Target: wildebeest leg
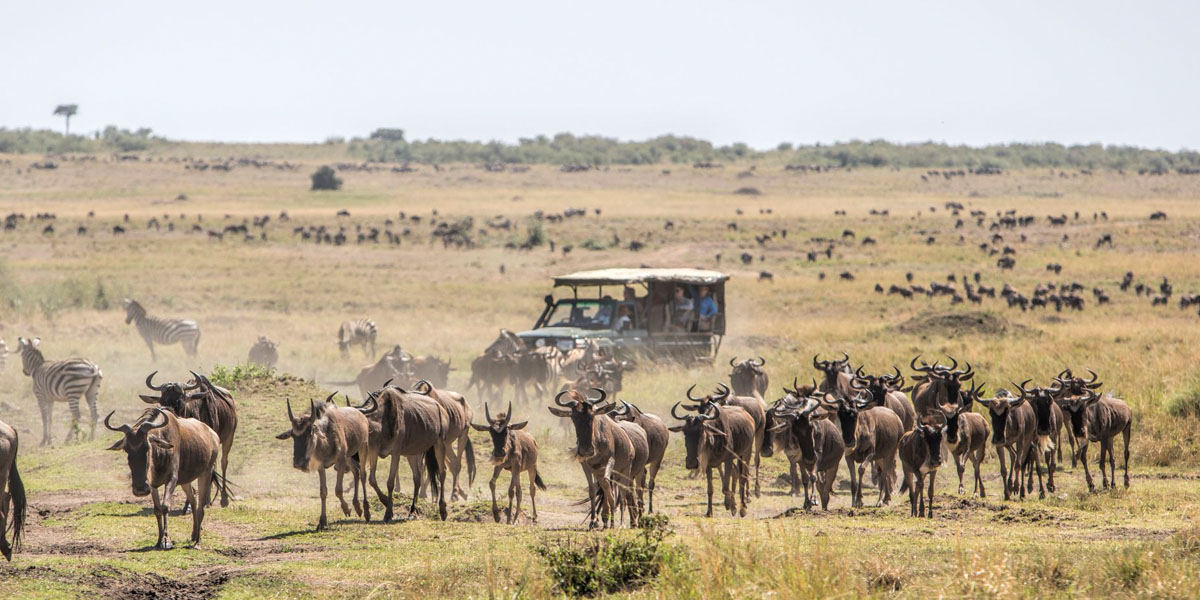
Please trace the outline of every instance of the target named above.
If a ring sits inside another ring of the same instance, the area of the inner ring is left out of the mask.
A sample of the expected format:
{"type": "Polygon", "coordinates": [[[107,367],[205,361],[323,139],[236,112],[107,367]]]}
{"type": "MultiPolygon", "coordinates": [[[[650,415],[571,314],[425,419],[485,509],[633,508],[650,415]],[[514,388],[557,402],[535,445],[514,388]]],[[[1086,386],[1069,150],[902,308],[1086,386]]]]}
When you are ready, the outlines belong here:
{"type": "Polygon", "coordinates": [[[904,474],[904,482],[908,490],[910,502],[910,516],[914,517],[918,516],[918,497],[921,487],[919,483],[920,474],[914,475],[918,482],[915,486],[913,484],[914,474],[905,467],[904,474]]]}
{"type": "Polygon", "coordinates": [[[532,517],[531,522],[536,523],[538,519],[536,505],[536,500],[537,488],[536,483],[537,475],[536,466],[527,471],[529,484],[532,517]]]}
{"type": "Polygon", "coordinates": [[[588,489],[588,500],[589,512],[588,516],[589,522],[589,528],[593,529],[597,527],[597,514],[599,511],[597,504],[597,485],[591,467],[585,463],[581,463],[588,489]]]}
{"type": "Polygon", "coordinates": [[[645,498],[647,487],[647,469],[643,469],[638,477],[637,484],[637,504],[639,519],[645,509],[645,498]]]}
{"type": "Polygon", "coordinates": [[[220,505],[222,507],[227,507],[229,503],[227,473],[228,459],[232,444],[232,438],[222,445],[220,461],[221,459],[220,505]]]}
{"type": "Polygon", "coordinates": [[[336,481],[334,491],[345,517],[349,517],[351,514],[350,506],[346,501],[343,494],[343,487],[344,475],[348,467],[340,461],[334,466],[336,474],[336,481]]]}
{"type": "Polygon", "coordinates": [[[446,458],[448,448],[447,444],[438,443],[434,445],[435,459],[439,465],[437,478],[438,494],[438,502],[439,516],[443,522],[447,519],[448,513],[446,497],[446,488],[445,484],[447,475],[446,468],[447,461],[446,458]]]}
{"type": "Polygon", "coordinates": [[[793,497],[799,493],[800,489],[800,476],[797,469],[797,463],[793,461],[789,457],[789,465],[790,487],[789,495],[793,497]]]}
{"type": "Polygon", "coordinates": [[[1039,499],[1045,499],[1045,488],[1043,484],[1043,476],[1042,461],[1049,453],[1035,450],[1033,453],[1033,465],[1036,469],[1038,481],[1039,495],[1039,499]]]}
{"type": "MultiPolygon", "coordinates": [[[[451,474],[452,483],[450,500],[452,501],[460,499],[459,492],[460,488],[458,480],[462,465],[462,462],[457,451],[453,451],[453,447],[451,442],[451,451],[447,453],[446,462],[451,474]]],[[[461,498],[465,500],[465,493],[461,498]]]]}
{"type": "Polygon", "coordinates": [[[407,457],[413,477],[413,484],[412,501],[410,507],[409,519],[415,518],[418,513],[418,501],[422,478],[422,471],[420,468],[420,455],[415,455],[407,457]]]}
{"type": "MultiPolygon", "coordinates": [[[[354,504],[357,510],[361,506],[361,513],[367,523],[370,521],[370,517],[369,494],[367,488],[366,473],[365,466],[361,461],[352,459],[351,464],[354,469],[355,481],[355,494],[354,504]],[[362,493],[362,501],[360,506],[357,498],[360,484],[362,493]]],[[[361,458],[365,452],[359,455],[361,458]]]]}
{"type": "Polygon", "coordinates": [[[712,472],[713,468],[710,466],[706,468],[707,490],[707,510],[705,516],[711,518],[713,515],[713,491],[712,472]]]}
{"type": "MultiPolygon", "coordinates": [[[[1127,423],[1125,427],[1122,431],[1123,441],[1123,451],[1124,457],[1123,461],[1124,481],[1124,487],[1128,488],[1130,483],[1128,467],[1130,452],[1129,444],[1131,435],[1131,423],[1127,423]]],[[[1115,481],[1115,470],[1114,472],[1114,483],[1115,481]]]]}
{"type": "Polygon", "coordinates": [[[846,464],[851,485],[852,507],[857,507],[861,506],[857,493],[858,487],[858,479],[855,464],[852,458],[847,455],[844,459],[846,464]]]}
{"type": "Polygon", "coordinates": [[[1116,484],[1115,471],[1115,460],[1114,456],[1115,440],[1115,436],[1108,438],[1104,443],[1106,447],[1106,452],[1108,459],[1110,478],[1109,476],[1110,487],[1115,488],[1116,484]]]}
{"type": "Polygon", "coordinates": [[[325,468],[318,469],[319,481],[319,492],[321,503],[321,511],[316,530],[321,531],[327,527],[326,502],[327,498],[327,489],[325,468]]]}
{"type": "MultiPolygon", "coordinates": [[[[876,507],[886,506],[890,502],[891,484],[891,475],[889,471],[885,469],[886,460],[872,460],[873,466],[880,471],[878,497],[876,507]]],[[[893,465],[888,466],[894,469],[893,465]]]]}
{"type": "Polygon", "coordinates": [[[740,479],[741,485],[741,502],[738,513],[740,517],[745,517],[747,513],[746,507],[749,501],[749,461],[741,461],[741,475],[740,479]]]}
{"type": "Polygon", "coordinates": [[[1109,451],[1105,440],[1100,440],[1098,443],[1099,448],[1098,459],[1098,463],[1102,479],[1102,489],[1108,489],[1109,485],[1107,475],[1107,468],[1105,462],[1106,453],[1109,451]]]}
{"type": "Polygon", "coordinates": [[[890,505],[892,490],[894,486],[895,474],[895,455],[894,454],[884,458],[880,467],[883,498],[882,502],[884,506],[890,505]]]}
{"type": "MultiPolygon", "coordinates": [[[[983,482],[980,470],[980,465],[985,456],[986,449],[984,448],[972,454],[972,459],[975,481],[975,486],[980,498],[985,498],[986,496],[983,482]]],[[[974,490],[972,494],[976,493],[974,490]]]]}
{"type": "Polygon", "coordinates": [[[513,468],[508,493],[508,506],[507,511],[506,524],[512,524],[516,522],[520,509],[520,501],[519,470],[513,468]],[[516,497],[516,504],[514,510],[514,494],[516,497]]]}
{"type": "Polygon", "coordinates": [[[959,482],[958,494],[962,496],[965,492],[965,488],[963,484],[963,477],[965,469],[965,464],[966,458],[965,453],[963,454],[952,453],[956,468],[959,482]]]}
{"type": "Polygon", "coordinates": [[[804,510],[809,510],[813,504],[813,495],[812,485],[813,487],[812,474],[806,464],[801,464],[799,469],[802,485],[804,498],[803,507],[804,510]]]}
{"type": "Polygon", "coordinates": [[[1048,472],[1046,489],[1052,493],[1056,491],[1056,487],[1054,481],[1054,475],[1058,465],[1061,460],[1061,445],[1059,442],[1059,436],[1055,435],[1051,438],[1058,451],[1057,456],[1054,451],[1046,452],[1047,472],[1048,472]]]}
{"type": "Polygon", "coordinates": [[[996,451],[1000,467],[1001,478],[1004,488],[1004,500],[1009,500],[1011,486],[1009,480],[1009,475],[1005,458],[1008,451],[1007,448],[996,446],[996,451]]]}
{"type": "Polygon", "coordinates": [[[865,462],[859,463],[857,475],[857,487],[855,493],[857,507],[863,507],[864,503],[863,500],[862,487],[865,475],[865,471],[869,461],[863,461],[865,462]]]}
{"type": "Polygon", "coordinates": [[[736,506],[730,485],[731,479],[735,476],[737,467],[732,459],[725,460],[725,466],[721,473],[721,481],[724,507],[729,510],[731,514],[736,515],[736,506]]]}
{"type": "Polygon", "coordinates": [[[53,404],[50,400],[35,394],[41,415],[43,424],[43,436],[40,446],[51,446],[51,427],[53,404]]]}
{"type": "Polygon", "coordinates": [[[827,470],[819,474],[818,486],[822,510],[827,510],[829,500],[833,484],[836,477],[837,465],[832,468],[827,470]]]}
{"type": "Polygon", "coordinates": [[[156,487],[152,487],[151,491],[158,532],[155,548],[161,550],[168,550],[173,547],[170,541],[167,525],[167,515],[168,511],[169,493],[164,500],[156,487]]]}
{"type": "Polygon", "coordinates": [[[759,475],[761,452],[763,440],[765,433],[759,431],[756,435],[756,439],[754,445],[754,468],[755,472],[754,487],[754,495],[756,498],[760,497],[760,479],[759,475]]]}
{"type": "Polygon", "coordinates": [[[1094,482],[1089,470],[1086,457],[1088,444],[1087,444],[1086,440],[1080,442],[1079,449],[1079,462],[1083,467],[1085,474],[1085,479],[1090,492],[1094,492],[1094,482]]]}
{"type": "Polygon", "coordinates": [[[935,479],[937,471],[933,470],[928,475],[929,480],[928,485],[928,490],[927,494],[928,498],[927,514],[928,518],[933,518],[934,504],[934,495],[935,479]]]}
{"type": "Polygon", "coordinates": [[[648,473],[647,489],[648,503],[648,512],[653,514],[654,510],[653,500],[657,473],[662,463],[653,463],[647,467],[648,473]]]}
{"type": "Polygon", "coordinates": [[[603,495],[602,502],[601,513],[605,528],[610,528],[616,525],[615,521],[617,500],[616,491],[609,477],[601,473],[597,478],[599,487],[603,495]]]}
{"type": "Polygon", "coordinates": [[[1067,440],[1070,446],[1071,452],[1071,464],[1073,470],[1077,465],[1077,445],[1075,436],[1071,426],[1066,427],[1067,436],[1067,440]]]}
{"type": "Polygon", "coordinates": [[[490,480],[488,485],[491,492],[492,502],[492,510],[494,521],[498,523],[500,522],[500,517],[496,497],[496,482],[503,469],[503,466],[495,466],[492,478],[490,480]]]}

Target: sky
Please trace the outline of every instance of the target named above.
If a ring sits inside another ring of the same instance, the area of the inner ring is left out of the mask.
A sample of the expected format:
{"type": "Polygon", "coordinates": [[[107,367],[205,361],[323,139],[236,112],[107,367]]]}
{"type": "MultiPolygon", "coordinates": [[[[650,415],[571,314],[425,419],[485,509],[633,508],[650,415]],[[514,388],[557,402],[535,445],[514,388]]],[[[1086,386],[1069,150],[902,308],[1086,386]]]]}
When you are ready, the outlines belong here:
{"type": "Polygon", "coordinates": [[[429,1],[151,2],[95,1],[14,2],[0,9],[0,127],[62,128],[62,118],[51,115],[56,104],[80,104],[71,130],[89,133],[112,123],[127,128],[147,127],[171,139],[298,143],[364,135],[379,127],[403,127],[411,139],[515,140],[563,131],[630,139],[675,134],[766,149],[783,142],[806,144],[862,139],[964,143],[1042,142],[1123,144],[1174,150],[1200,148],[1200,2],[1028,1],[707,1],[429,1]]]}

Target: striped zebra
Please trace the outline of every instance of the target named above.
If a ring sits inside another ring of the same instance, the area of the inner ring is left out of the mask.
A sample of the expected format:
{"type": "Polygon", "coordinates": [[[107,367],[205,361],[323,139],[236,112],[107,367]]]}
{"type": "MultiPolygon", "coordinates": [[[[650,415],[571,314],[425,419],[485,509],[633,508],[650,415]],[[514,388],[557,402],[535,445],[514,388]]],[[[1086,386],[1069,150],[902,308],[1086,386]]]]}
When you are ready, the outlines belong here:
{"type": "Polygon", "coordinates": [[[196,357],[200,334],[200,330],[196,322],[191,320],[169,319],[148,316],[145,310],[137,301],[125,298],[123,302],[126,312],[126,324],[135,323],[138,331],[149,347],[152,357],[152,361],[156,360],[154,343],[165,345],[180,343],[188,357],[192,358],[196,357]]]}
{"type": "Polygon", "coordinates": [[[372,359],[376,356],[375,345],[377,330],[375,323],[371,320],[366,318],[345,321],[341,324],[338,334],[338,346],[344,359],[349,357],[349,346],[353,344],[361,345],[365,354],[372,359]]]}
{"type": "Polygon", "coordinates": [[[54,402],[67,402],[72,416],[71,428],[65,439],[78,438],[80,414],[79,403],[80,397],[87,397],[90,413],[90,428],[89,439],[94,438],[95,426],[98,420],[97,397],[103,375],[99,367],[88,359],[76,358],[48,363],[39,349],[40,337],[29,340],[18,338],[24,374],[33,378],[33,392],[39,407],[43,423],[43,437],[41,445],[45,446],[51,444],[51,416],[54,402]]]}

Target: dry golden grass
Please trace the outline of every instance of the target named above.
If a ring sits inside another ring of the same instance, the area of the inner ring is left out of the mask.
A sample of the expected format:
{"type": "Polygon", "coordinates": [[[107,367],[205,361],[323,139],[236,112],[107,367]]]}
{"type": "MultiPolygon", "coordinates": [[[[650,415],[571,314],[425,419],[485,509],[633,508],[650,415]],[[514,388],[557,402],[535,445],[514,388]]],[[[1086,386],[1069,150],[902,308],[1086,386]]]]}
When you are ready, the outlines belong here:
{"type": "MultiPolygon", "coordinates": [[[[771,483],[786,465],[774,458],[762,468],[766,494],[752,504],[753,519],[700,521],[703,481],[685,478],[676,441],[660,480],[660,497],[696,572],[676,567],[638,595],[667,597],[818,596],[838,590],[852,596],[1038,596],[1061,569],[1071,581],[1058,595],[1188,595],[1197,585],[1195,557],[1162,540],[1188,528],[1200,510],[1200,493],[1191,474],[1200,449],[1195,418],[1172,419],[1163,406],[1176,395],[1195,395],[1194,342],[1200,332],[1196,309],[1158,308],[1115,287],[1125,270],[1149,284],[1169,275],[1177,294],[1200,292],[1198,177],[1052,174],[1045,170],[922,182],[918,172],[877,170],[796,175],[764,163],[751,178],[737,176],[748,164],[708,171],[658,166],[569,174],[541,165],[525,173],[489,173],[467,164],[408,174],[345,172],[342,192],[309,192],[308,175],[322,162],[303,157],[297,170],[191,171],[174,162],[62,162],[56,171],[27,170],[38,157],[7,156],[12,166],[0,166],[2,212],[56,213],[54,236],[27,222],[0,237],[0,336],[15,349],[17,336],[38,336],[48,357],[89,356],[105,370],[99,408],[131,419],[142,406],[135,396],[150,369],[180,380],[188,370],[241,362],[260,333],[280,342],[280,370],[323,384],[352,379],[365,359],[341,360],[333,341],[342,319],[367,315],[379,323],[380,343],[453,358],[452,385],[464,387],[470,359],[504,327],[520,331],[533,323],[553,275],[596,266],[713,266],[735,275],[727,290],[730,335],[715,366],[644,365],[626,377],[626,398],[662,415],[692,382],[704,387],[725,378],[730,355],[763,354],[773,385],[811,377],[810,356],[845,351],[871,371],[904,365],[917,353],[970,360],[991,390],[1028,378],[1044,381],[1064,366],[1093,368],[1135,408],[1133,489],[1088,496],[1078,469],[1061,474],[1062,489],[1047,500],[1016,503],[959,500],[946,470],[939,479],[940,516],[930,524],[908,518],[905,497],[888,509],[850,517],[841,492],[834,515],[770,519],[796,504],[771,483]],[[946,298],[905,300],[872,292],[875,283],[929,282],[979,271],[986,285],[1011,284],[1027,294],[1039,282],[1078,281],[1087,287],[1085,312],[1015,312],[988,298],[981,307],[950,307],[946,298]],[[162,348],[156,365],[119,308],[121,296],[137,297],[156,315],[194,318],[204,330],[199,360],[189,364],[179,347],[162,348]],[[1004,273],[977,246],[991,235],[969,219],[960,232],[943,206],[952,200],[989,213],[1009,209],[1040,217],[1035,226],[1002,234],[1017,251],[1017,269],[1004,273]],[[471,250],[446,249],[430,241],[428,220],[436,208],[441,219],[511,217],[519,231],[491,231],[471,250]],[[1013,325],[1011,332],[993,335],[897,330],[910,317],[983,311],[1013,325]],[[533,211],[559,212],[568,207],[587,208],[588,216],[544,226],[547,235],[572,253],[505,250],[504,243],[523,240],[533,211]],[[399,247],[353,243],[355,225],[379,227],[402,211],[425,218],[399,247]],[[266,242],[186,233],[199,213],[207,230],[265,213],[273,216],[266,242]],[[346,225],[352,243],[337,248],[302,242],[290,229],[308,224],[346,225]],[[838,238],[844,228],[879,240],[876,247],[839,243],[831,260],[804,261],[814,237],[838,238]],[[179,230],[145,231],[147,219],[169,213],[179,230]],[[1051,229],[1044,216],[1078,211],[1082,219],[1051,229]],[[1102,564],[1104,577],[1137,571],[1133,580],[1087,579],[1092,564],[1102,564]],[[590,238],[607,246],[615,233],[623,246],[590,252],[580,246],[590,238]],[[1113,304],[1096,307],[1089,289],[1107,289],[1113,304]],[[1114,234],[1115,250],[1092,248],[1101,233],[1114,234]],[[130,233],[116,238],[108,231],[130,214],[130,233]],[[760,249],[754,235],[788,231],[760,249]],[[97,287],[102,286],[111,308],[95,308],[97,287]],[[647,244],[638,254],[621,248],[635,238],[647,244]],[[743,185],[761,189],[762,196],[733,195],[743,185]],[[1060,277],[1043,270],[1050,261],[1064,264],[1060,277]],[[763,269],[775,273],[775,284],[755,281],[763,269]],[[1168,221],[1147,221],[1155,209],[1168,212],[1168,221]],[[748,267],[736,259],[744,251],[756,257],[748,267]],[[890,209],[891,217],[869,216],[872,209],[890,209]]],[[[344,522],[325,534],[304,533],[316,516],[315,482],[289,469],[286,450],[270,439],[282,422],[281,399],[321,393],[310,387],[248,389],[238,396],[246,413],[232,465],[243,501],[210,512],[211,549],[129,554],[153,535],[151,519],[121,502],[130,500],[119,457],[101,451],[102,442],[39,450],[40,420],[14,354],[0,377],[0,417],[20,429],[26,477],[35,509],[65,508],[33,519],[28,550],[0,572],[0,588],[25,593],[51,583],[67,595],[98,588],[96,570],[106,566],[185,579],[212,564],[233,573],[222,594],[232,597],[300,595],[412,595],[417,589],[434,596],[547,595],[553,592],[528,548],[549,534],[542,527],[579,528],[582,481],[555,420],[538,406],[520,407],[541,443],[549,491],[539,497],[544,527],[426,522],[381,527],[344,522]],[[66,553],[62,545],[73,536],[95,545],[94,551],[66,553]],[[22,576],[23,562],[50,570],[22,576]],[[437,564],[452,563],[450,580],[437,564]]],[[[55,415],[55,438],[65,435],[65,405],[55,415]]],[[[472,496],[486,499],[485,465],[472,496]]],[[[994,490],[996,461],[983,466],[994,490]]]]}

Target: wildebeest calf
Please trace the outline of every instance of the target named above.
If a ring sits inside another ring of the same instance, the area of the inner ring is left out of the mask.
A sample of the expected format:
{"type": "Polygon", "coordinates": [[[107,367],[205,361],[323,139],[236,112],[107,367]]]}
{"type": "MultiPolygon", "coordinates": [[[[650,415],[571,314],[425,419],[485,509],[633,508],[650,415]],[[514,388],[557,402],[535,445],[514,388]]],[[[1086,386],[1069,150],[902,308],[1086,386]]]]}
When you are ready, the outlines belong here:
{"type": "Polygon", "coordinates": [[[521,485],[519,479],[520,473],[526,473],[529,480],[529,488],[532,511],[532,522],[537,523],[536,489],[545,491],[546,487],[537,470],[538,446],[533,436],[523,430],[528,421],[512,423],[512,407],[510,402],[508,411],[493,419],[490,414],[487,403],[485,403],[485,414],[487,425],[470,424],[475,430],[488,432],[493,443],[493,450],[491,456],[494,472],[489,484],[492,498],[492,511],[495,522],[500,522],[500,515],[496,500],[496,482],[503,470],[507,470],[513,473],[508,492],[509,504],[507,511],[506,523],[510,524],[515,523],[521,510],[521,485]],[[513,500],[515,494],[516,506],[514,511],[513,500]]]}

